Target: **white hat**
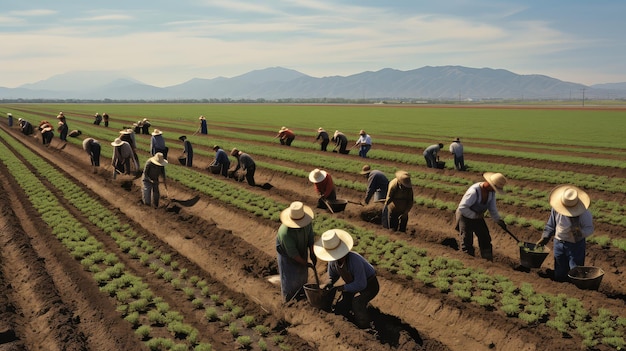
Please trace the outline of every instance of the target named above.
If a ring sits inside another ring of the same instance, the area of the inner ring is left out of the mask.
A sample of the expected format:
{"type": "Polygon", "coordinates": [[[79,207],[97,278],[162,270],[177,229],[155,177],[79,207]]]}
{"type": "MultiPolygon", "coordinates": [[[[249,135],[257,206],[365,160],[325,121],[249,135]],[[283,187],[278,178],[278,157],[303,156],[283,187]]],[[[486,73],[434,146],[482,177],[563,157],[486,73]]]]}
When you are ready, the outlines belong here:
{"type": "Polygon", "coordinates": [[[590,204],[590,198],[586,192],[576,186],[570,185],[560,185],[553,189],[549,197],[550,204],[558,213],[570,217],[575,217],[579,216],[586,211],[590,204]]]}
{"type": "Polygon", "coordinates": [[[12,113],[7,113],[7,116],[12,116],[12,113]]]}
{"type": "Polygon", "coordinates": [[[318,130],[318,132],[321,132],[325,130],[321,127],[319,127],[318,130]]]}
{"type": "Polygon", "coordinates": [[[151,162],[159,166],[164,166],[169,163],[168,162],[164,157],[162,153],[160,152],[159,152],[149,159],[151,162]]]}
{"type": "Polygon", "coordinates": [[[289,207],[280,213],[280,221],[288,227],[293,228],[301,228],[311,223],[314,216],[313,210],[308,206],[299,201],[296,201],[291,203],[289,207]]]}
{"type": "Polygon", "coordinates": [[[504,188],[505,185],[507,181],[506,177],[505,177],[500,173],[486,172],[482,175],[485,179],[496,192],[501,193],[505,193],[504,188]]]}
{"type": "Polygon", "coordinates": [[[320,259],[324,261],[335,261],[347,255],[353,246],[353,237],[347,232],[340,229],[332,229],[323,233],[317,241],[315,242],[313,247],[315,255],[320,259]]]}
{"type": "Polygon", "coordinates": [[[205,119],[206,118],[202,115],[198,118],[201,120],[205,119]]]}
{"type": "Polygon", "coordinates": [[[122,145],[125,142],[123,141],[122,141],[119,137],[115,139],[111,144],[111,145],[115,147],[118,146],[122,145]]]}
{"type": "Polygon", "coordinates": [[[161,132],[160,130],[155,128],[153,132],[152,133],[153,136],[160,135],[162,134],[162,130],[161,132]]]}
{"type": "Polygon", "coordinates": [[[130,129],[125,129],[123,130],[122,130],[118,133],[123,134],[132,134],[133,131],[130,129]]]}
{"type": "Polygon", "coordinates": [[[314,183],[319,183],[323,181],[326,177],[327,176],[327,172],[323,170],[317,169],[312,170],[309,175],[309,180],[314,183]]]}

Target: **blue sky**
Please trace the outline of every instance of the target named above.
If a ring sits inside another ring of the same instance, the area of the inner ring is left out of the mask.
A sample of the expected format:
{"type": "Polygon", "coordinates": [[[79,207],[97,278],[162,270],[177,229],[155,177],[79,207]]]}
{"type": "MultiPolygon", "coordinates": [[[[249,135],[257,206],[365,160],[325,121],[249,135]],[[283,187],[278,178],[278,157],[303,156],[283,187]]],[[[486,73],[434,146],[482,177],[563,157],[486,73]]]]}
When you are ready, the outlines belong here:
{"type": "Polygon", "coordinates": [[[379,1],[277,0],[255,1],[227,0],[194,0],[24,1],[0,0],[0,86],[13,87],[46,79],[58,74],[79,71],[105,71],[128,76],[148,84],[162,87],[182,83],[193,78],[233,77],[253,70],[279,66],[296,70],[315,77],[346,75],[386,68],[409,70],[427,66],[457,65],[476,68],[488,67],[509,70],[518,74],[542,74],[566,81],[590,85],[599,83],[626,82],[626,23],[622,18],[626,13],[626,1],[593,1],[563,0],[533,1],[458,0],[446,1],[393,0],[379,1]]]}

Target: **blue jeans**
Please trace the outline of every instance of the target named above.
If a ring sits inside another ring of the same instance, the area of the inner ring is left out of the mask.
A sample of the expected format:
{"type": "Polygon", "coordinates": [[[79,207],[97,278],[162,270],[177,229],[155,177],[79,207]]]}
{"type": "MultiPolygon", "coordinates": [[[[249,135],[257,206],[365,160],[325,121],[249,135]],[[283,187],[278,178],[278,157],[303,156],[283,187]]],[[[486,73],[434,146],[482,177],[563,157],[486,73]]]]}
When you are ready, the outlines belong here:
{"type": "Polygon", "coordinates": [[[308,279],[308,266],[300,264],[286,255],[278,253],[277,260],[281,284],[281,292],[284,302],[288,302],[297,294],[304,284],[306,284],[308,279]]]}
{"type": "Polygon", "coordinates": [[[159,204],[160,195],[159,188],[159,182],[153,182],[147,179],[144,179],[143,182],[142,196],[142,200],[145,205],[152,206],[156,208],[159,204]]]}
{"type": "Polygon", "coordinates": [[[361,145],[359,152],[359,156],[364,158],[368,157],[366,156],[368,152],[371,148],[371,145],[361,145]]]}
{"type": "Polygon", "coordinates": [[[586,240],[581,240],[576,243],[573,243],[560,240],[554,239],[553,251],[554,257],[554,279],[557,281],[568,281],[568,274],[569,270],[578,266],[583,266],[585,261],[586,244],[586,240]]]}

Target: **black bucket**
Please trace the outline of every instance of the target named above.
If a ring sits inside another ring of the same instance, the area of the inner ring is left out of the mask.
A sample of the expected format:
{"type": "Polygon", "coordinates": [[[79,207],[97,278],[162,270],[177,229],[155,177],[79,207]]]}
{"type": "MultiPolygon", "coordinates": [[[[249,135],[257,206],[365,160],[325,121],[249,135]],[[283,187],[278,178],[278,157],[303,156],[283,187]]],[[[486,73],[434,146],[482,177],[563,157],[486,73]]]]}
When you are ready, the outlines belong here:
{"type": "Polygon", "coordinates": [[[181,165],[186,165],[186,157],[181,157],[183,156],[179,157],[178,156],[178,161],[179,161],[181,165]]]}
{"type": "Polygon", "coordinates": [[[600,284],[604,275],[604,271],[600,268],[592,266],[579,266],[572,269],[568,272],[568,276],[571,282],[581,289],[588,290],[598,290],[600,284]]]}
{"type": "Polygon", "coordinates": [[[336,289],[320,289],[319,285],[314,283],[310,283],[303,286],[307,299],[312,306],[326,311],[330,311],[336,293],[336,289]]]}
{"type": "Polygon", "coordinates": [[[547,247],[543,246],[543,251],[536,251],[536,244],[529,242],[520,243],[520,259],[522,267],[533,268],[540,268],[545,259],[548,255],[550,251],[547,247]]]}
{"type": "Polygon", "coordinates": [[[334,213],[344,211],[347,205],[348,201],[344,199],[338,199],[334,200],[328,201],[334,213]]]}
{"type": "Polygon", "coordinates": [[[220,174],[222,169],[221,165],[211,165],[210,164],[209,169],[212,174],[220,174]]]}
{"type": "Polygon", "coordinates": [[[440,169],[444,169],[445,167],[445,162],[441,161],[436,161],[435,166],[435,168],[440,169]]]}

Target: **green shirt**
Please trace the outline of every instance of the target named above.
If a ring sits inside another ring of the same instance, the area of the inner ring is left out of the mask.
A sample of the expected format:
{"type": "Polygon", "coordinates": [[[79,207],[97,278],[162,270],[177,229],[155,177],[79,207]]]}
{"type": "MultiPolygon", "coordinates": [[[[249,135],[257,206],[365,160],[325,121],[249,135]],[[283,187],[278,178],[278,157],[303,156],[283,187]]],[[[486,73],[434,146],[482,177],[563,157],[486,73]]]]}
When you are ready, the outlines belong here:
{"type": "Polygon", "coordinates": [[[285,254],[291,258],[299,256],[306,260],[308,257],[308,251],[310,247],[314,243],[315,235],[311,222],[309,224],[301,228],[290,228],[283,224],[282,223],[277,233],[277,245],[279,252],[285,254]]]}

